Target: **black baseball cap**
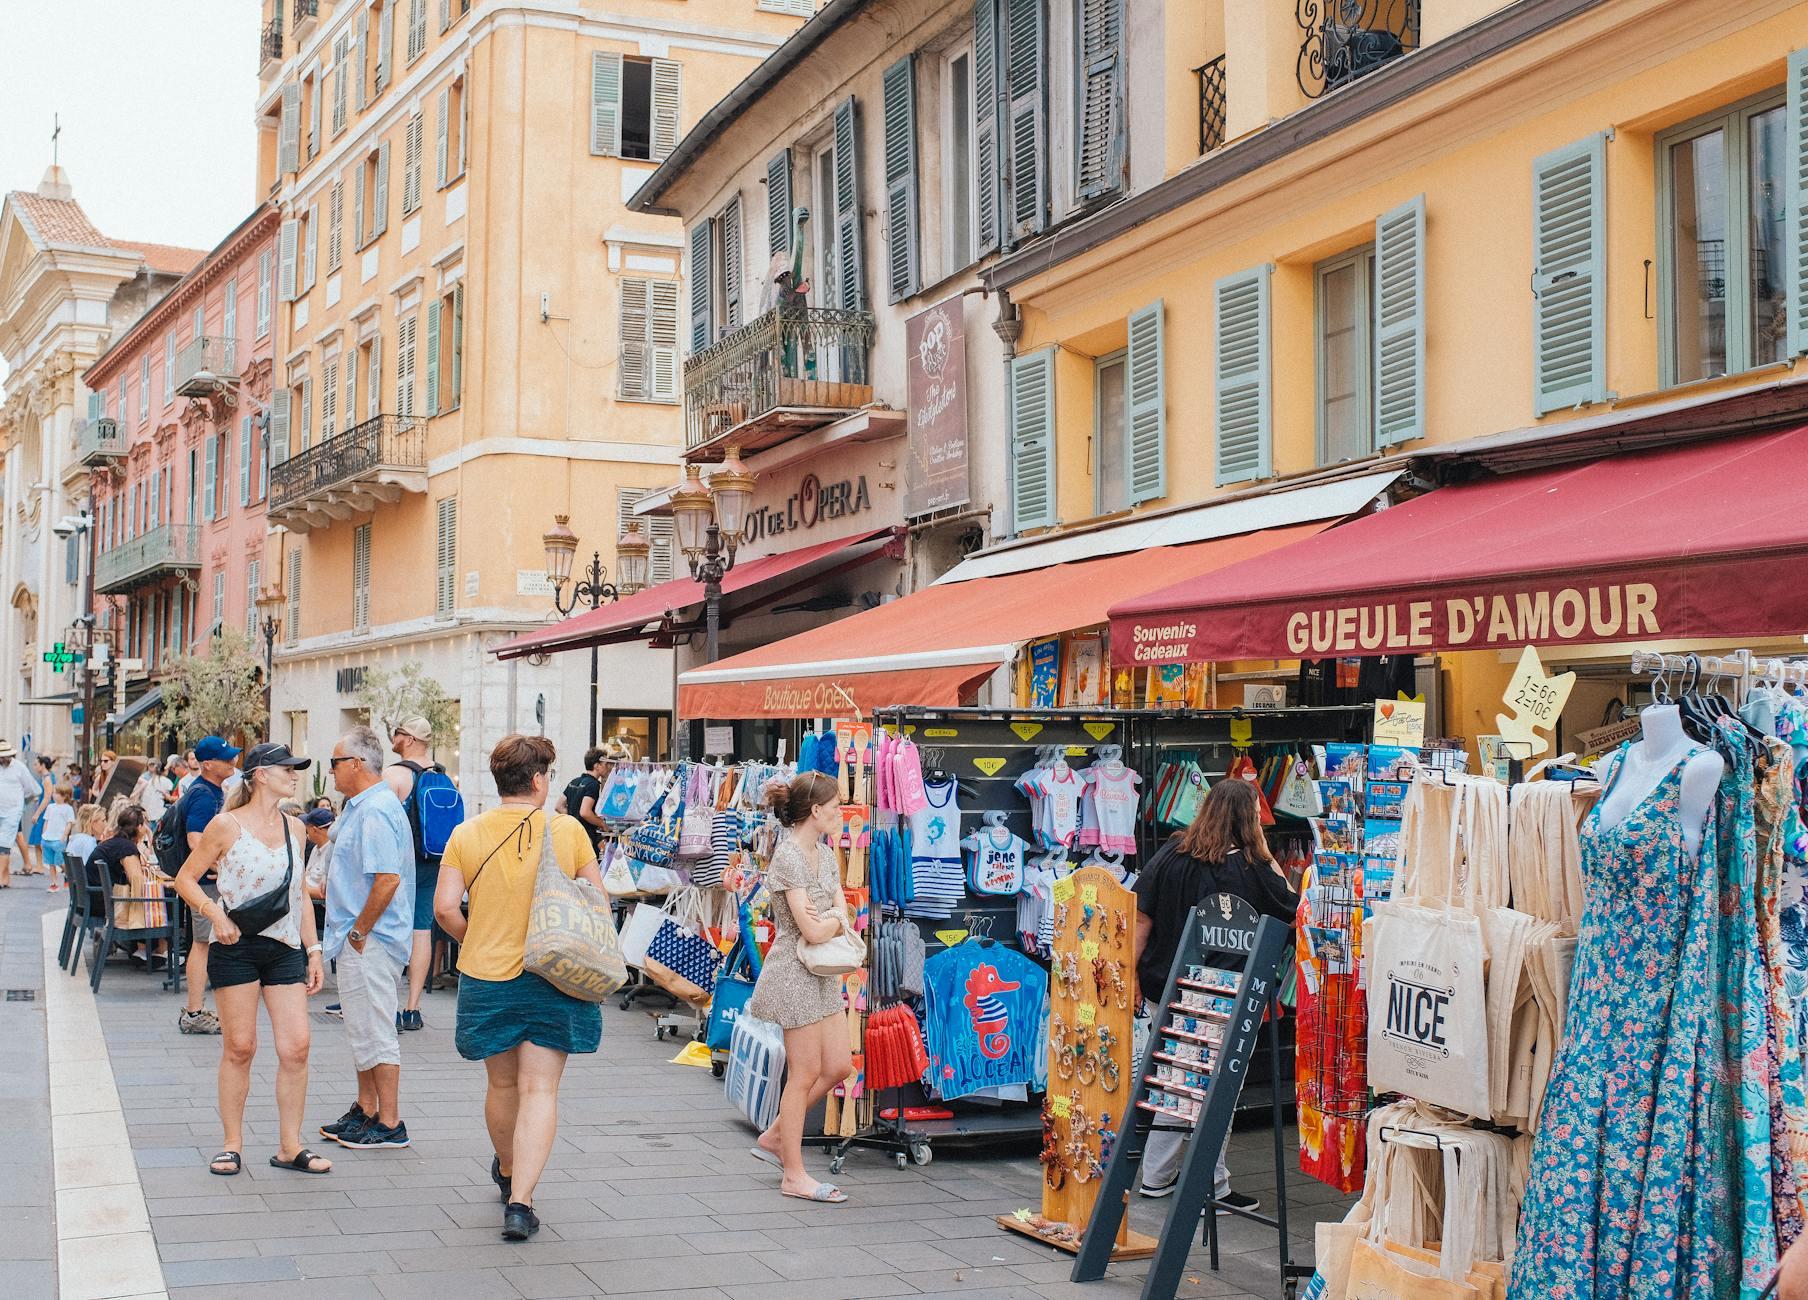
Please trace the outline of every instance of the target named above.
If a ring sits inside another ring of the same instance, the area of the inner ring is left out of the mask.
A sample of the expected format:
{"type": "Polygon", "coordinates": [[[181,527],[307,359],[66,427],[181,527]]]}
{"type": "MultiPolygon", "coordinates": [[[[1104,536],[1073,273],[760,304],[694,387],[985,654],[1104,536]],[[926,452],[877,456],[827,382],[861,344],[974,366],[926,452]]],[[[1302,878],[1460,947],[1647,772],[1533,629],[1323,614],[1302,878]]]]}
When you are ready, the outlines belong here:
{"type": "Polygon", "coordinates": [[[311,759],[294,756],[286,745],[267,741],[254,746],[245,751],[241,765],[241,771],[246,774],[259,767],[268,766],[277,766],[295,769],[305,769],[311,765],[311,759]]]}

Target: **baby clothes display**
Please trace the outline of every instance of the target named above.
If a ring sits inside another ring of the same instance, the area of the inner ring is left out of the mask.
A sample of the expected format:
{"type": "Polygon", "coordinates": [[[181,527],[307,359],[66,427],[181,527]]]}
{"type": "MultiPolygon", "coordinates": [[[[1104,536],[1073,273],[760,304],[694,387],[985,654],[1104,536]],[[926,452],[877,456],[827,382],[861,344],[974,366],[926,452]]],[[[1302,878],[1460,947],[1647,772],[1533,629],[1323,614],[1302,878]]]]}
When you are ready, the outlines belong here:
{"type": "Polygon", "coordinates": [[[971,855],[970,885],[975,893],[990,895],[1016,895],[1023,888],[1025,873],[1024,858],[1028,845],[1017,835],[1001,824],[992,824],[962,840],[962,845],[971,855]]]}
{"type": "Polygon", "coordinates": [[[965,894],[966,884],[960,846],[961,812],[956,781],[951,778],[922,784],[923,802],[917,810],[908,814],[911,856],[909,860],[914,894],[905,909],[908,915],[942,920],[952,916],[965,894]]]}
{"type": "Polygon", "coordinates": [[[1032,768],[1018,780],[1017,787],[1030,801],[1033,821],[1040,844],[1043,848],[1070,847],[1076,842],[1080,821],[1080,802],[1086,787],[1084,780],[1063,758],[1057,757],[1050,761],[1032,768]]]}
{"type": "Polygon", "coordinates": [[[1048,972],[1020,952],[988,940],[969,940],[931,956],[925,964],[925,1036],[930,1059],[929,1080],[945,1099],[1009,1085],[1042,1086],[1046,1073],[1048,972]]]}
{"type": "Polygon", "coordinates": [[[1114,760],[1094,765],[1085,772],[1086,806],[1090,811],[1089,826],[1083,828],[1080,843],[1085,846],[1096,846],[1108,852],[1131,854],[1136,852],[1136,821],[1139,803],[1138,789],[1142,780],[1138,773],[1120,761],[1114,760]]]}
{"type": "Polygon", "coordinates": [[[922,811],[927,801],[924,776],[917,747],[906,735],[895,738],[891,746],[889,791],[891,798],[889,806],[899,814],[914,815],[922,811]]]}

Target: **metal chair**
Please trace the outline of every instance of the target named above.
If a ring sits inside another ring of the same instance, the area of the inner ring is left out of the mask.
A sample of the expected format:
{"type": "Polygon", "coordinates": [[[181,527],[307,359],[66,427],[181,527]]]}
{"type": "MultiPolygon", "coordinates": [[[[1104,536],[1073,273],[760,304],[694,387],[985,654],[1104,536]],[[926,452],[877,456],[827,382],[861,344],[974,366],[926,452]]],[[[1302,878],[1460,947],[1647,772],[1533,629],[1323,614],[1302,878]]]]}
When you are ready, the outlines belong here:
{"type": "Polygon", "coordinates": [[[70,880],[78,915],[78,925],[65,964],[70,975],[75,975],[80,968],[82,948],[105,926],[108,890],[100,865],[91,854],[73,865],[70,880]]]}
{"type": "Polygon", "coordinates": [[[88,874],[95,881],[102,910],[102,923],[94,928],[97,938],[90,955],[90,976],[92,990],[98,992],[108,956],[116,943],[142,942],[148,946],[158,940],[165,940],[167,957],[164,986],[168,990],[179,983],[175,973],[180,962],[179,941],[179,915],[173,901],[160,891],[152,895],[117,895],[112,892],[113,881],[101,879],[102,874],[97,863],[88,874]],[[119,923],[119,907],[132,904],[158,904],[164,908],[164,922],[158,926],[127,927],[119,923]]]}
{"type": "Polygon", "coordinates": [[[69,887],[68,906],[58,952],[58,965],[66,969],[70,967],[71,949],[77,947],[76,938],[86,930],[87,891],[83,886],[86,859],[66,859],[64,869],[69,887]]]}

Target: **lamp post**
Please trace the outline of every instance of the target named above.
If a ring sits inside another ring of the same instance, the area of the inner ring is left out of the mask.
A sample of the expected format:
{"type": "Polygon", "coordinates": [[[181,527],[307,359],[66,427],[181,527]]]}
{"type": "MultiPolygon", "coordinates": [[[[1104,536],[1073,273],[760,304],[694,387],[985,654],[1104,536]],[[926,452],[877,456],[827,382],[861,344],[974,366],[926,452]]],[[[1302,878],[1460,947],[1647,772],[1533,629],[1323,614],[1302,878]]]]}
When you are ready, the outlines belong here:
{"type": "Polygon", "coordinates": [[[721,584],[735,562],[736,551],[744,535],[746,516],[757,477],[740,461],[738,448],[729,448],[725,461],[704,486],[698,465],[688,465],[686,481],[673,493],[670,505],[678,545],[687,562],[692,578],[705,586],[706,664],[717,659],[720,624],[721,584]]]}
{"type": "MultiPolygon", "coordinates": [[[[609,582],[598,550],[571,592],[569,602],[563,597],[564,584],[571,579],[573,561],[580,542],[569,526],[569,515],[555,515],[555,526],[543,535],[546,576],[552,585],[554,609],[564,618],[582,606],[593,610],[646,586],[651,546],[636,520],[630,518],[616,544],[619,582],[609,582]]],[[[589,705],[589,747],[595,748],[598,737],[599,715],[599,650],[593,643],[590,650],[589,705]]]]}
{"type": "Polygon", "coordinates": [[[273,703],[273,663],[274,645],[281,623],[277,613],[284,599],[281,593],[273,590],[266,590],[257,597],[256,604],[262,615],[258,625],[264,644],[264,702],[266,713],[266,740],[272,739],[274,734],[273,703]]]}

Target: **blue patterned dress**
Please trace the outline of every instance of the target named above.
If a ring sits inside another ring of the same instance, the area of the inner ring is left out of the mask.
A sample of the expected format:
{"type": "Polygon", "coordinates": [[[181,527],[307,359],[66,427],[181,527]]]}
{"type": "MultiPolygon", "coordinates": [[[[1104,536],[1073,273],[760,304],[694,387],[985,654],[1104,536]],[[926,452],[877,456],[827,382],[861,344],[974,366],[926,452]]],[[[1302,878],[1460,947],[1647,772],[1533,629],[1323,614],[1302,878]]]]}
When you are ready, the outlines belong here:
{"type": "Polygon", "coordinates": [[[1567,1021],[1534,1147],[1514,1258],[1511,1295],[1529,1300],[1665,1300],[1736,1295],[1737,1243],[1731,1201],[1728,1097],[1715,965],[1720,901],[1714,820],[1705,827],[1699,867],[1686,853],[1679,809],[1682,768],[1701,750],[1692,748],[1619,825],[1602,826],[1598,801],[1581,828],[1581,855],[1588,900],[1580,926],[1567,1021]]]}

